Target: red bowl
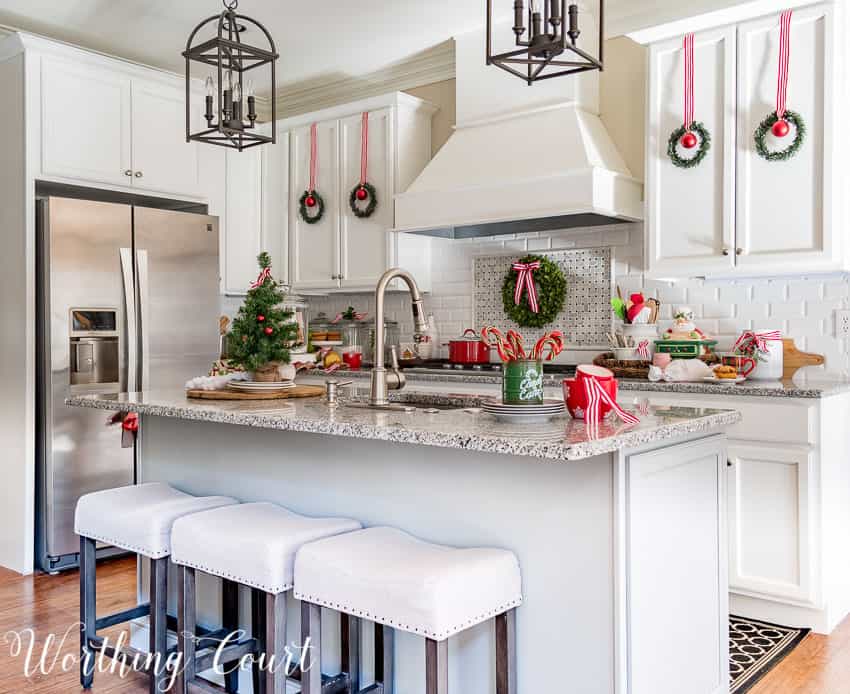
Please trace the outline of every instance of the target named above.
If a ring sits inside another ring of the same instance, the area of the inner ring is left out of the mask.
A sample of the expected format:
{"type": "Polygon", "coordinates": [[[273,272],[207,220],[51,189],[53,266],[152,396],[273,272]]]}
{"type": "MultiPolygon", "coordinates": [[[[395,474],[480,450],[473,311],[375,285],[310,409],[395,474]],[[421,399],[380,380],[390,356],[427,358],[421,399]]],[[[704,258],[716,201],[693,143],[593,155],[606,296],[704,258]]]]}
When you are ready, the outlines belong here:
{"type": "MultiPolygon", "coordinates": [[[[587,396],[584,385],[584,378],[570,378],[563,381],[563,390],[566,406],[572,417],[576,419],[584,420],[587,407],[587,396]]],[[[616,401],[618,390],[618,381],[613,378],[609,380],[598,381],[602,387],[612,400],[616,401]]],[[[612,406],[602,401],[599,408],[599,415],[600,419],[606,416],[612,410],[612,406]]]]}

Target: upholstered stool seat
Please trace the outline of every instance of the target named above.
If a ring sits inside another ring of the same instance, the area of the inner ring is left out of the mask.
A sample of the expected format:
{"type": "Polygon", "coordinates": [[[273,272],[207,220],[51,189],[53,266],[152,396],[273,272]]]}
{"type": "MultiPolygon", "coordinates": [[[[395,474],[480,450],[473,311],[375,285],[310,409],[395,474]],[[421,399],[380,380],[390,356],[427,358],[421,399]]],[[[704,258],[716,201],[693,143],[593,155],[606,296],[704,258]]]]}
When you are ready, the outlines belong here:
{"type": "MultiPolygon", "coordinates": [[[[179,572],[178,649],[182,656],[183,674],[177,692],[187,692],[193,683],[198,683],[196,675],[208,668],[215,653],[201,653],[195,641],[184,636],[194,633],[196,628],[195,584],[197,571],[225,579],[225,587],[243,585],[251,588],[253,638],[229,646],[216,654],[228,670],[228,657],[235,663],[248,652],[265,656],[265,668],[260,668],[260,658],[255,658],[253,671],[254,691],[258,694],[284,694],[287,674],[284,666],[286,647],[286,593],[292,589],[296,553],[305,543],[362,529],[359,521],[342,518],[315,518],[303,516],[271,503],[260,502],[209,510],[179,519],[174,524],[171,539],[172,559],[179,572]]],[[[348,674],[342,672],[333,682],[326,678],[325,685],[328,690],[338,691],[348,674]]]]}
{"type": "Polygon", "coordinates": [[[175,522],[172,537],[172,563],[189,567],[273,594],[285,592],[292,588],[295,556],[301,546],[312,541],[357,530],[362,527],[358,521],[339,518],[309,518],[270,503],[249,503],[234,507],[225,507],[181,518],[175,522]]]}
{"type": "Polygon", "coordinates": [[[149,652],[153,657],[149,670],[151,694],[164,691],[168,675],[165,667],[167,655],[167,577],[173,524],[179,518],[200,511],[239,504],[235,499],[223,496],[195,497],[161,483],[149,483],[95,492],[79,498],[75,514],[75,531],[80,537],[80,594],[81,648],[80,676],[83,689],[93,685],[94,663],[93,652],[103,649],[118,659],[134,658],[136,653],[130,650],[114,651],[96,634],[98,630],[144,616],[149,616],[149,652]],[[96,618],[96,545],[99,541],[133,552],[150,560],[149,603],[115,614],[96,618]]]}
{"type": "Polygon", "coordinates": [[[209,509],[237,504],[235,499],[221,496],[195,497],[180,491],[164,483],[149,483],[112,489],[91,493],[80,498],[75,512],[75,532],[79,535],[137,553],[152,559],[158,559],[169,556],[172,526],[178,518],[209,509]]]}
{"type": "Polygon", "coordinates": [[[519,605],[521,601],[521,575],[517,559],[512,552],[498,549],[461,549],[427,543],[394,528],[376,527],[339,537],[331,538],[305,545],[298,553],[295,597],[436,640],[443,640],[519,605]]]}
{"type": "MultiPolygon", "coordinates": [[[[463,549],[427,543],[397,529],[386,527],[376,527],[306,544],[297,552],[294,596],[305,604],[331,608],[384,626],[384,640],[393,643],[387,627],[426,636],[427,694],[443,694],[448,690],[447,638],[496,616],[497,650],[497,693],[515,693],[515,669],[513,661],[514,609],[522,603],[521,574],[517,557],[508,550],[485,548],[463,549]]],[[[384,672],[383,693],[388,694],[393,690],[391,676],[384,672]]],[[[391,651],[383,654],[384,663],[391,668],[392,655],[391,651]]],[[[304,633],[315,643],[319,642],[319,633],[304,633]]],[[[308,683],[303,693],[314,694],[308,683]]],[[[313,620],[313,627],[319,628],[318,620],[313,620]]]]}

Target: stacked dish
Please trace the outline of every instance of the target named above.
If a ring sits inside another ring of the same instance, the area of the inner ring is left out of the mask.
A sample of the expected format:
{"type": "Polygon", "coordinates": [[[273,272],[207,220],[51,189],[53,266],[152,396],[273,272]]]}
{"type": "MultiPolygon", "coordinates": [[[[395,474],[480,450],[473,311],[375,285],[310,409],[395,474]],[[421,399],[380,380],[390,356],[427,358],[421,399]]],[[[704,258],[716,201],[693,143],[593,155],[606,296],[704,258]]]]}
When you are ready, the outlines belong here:
{"type": "Polygon", "coordinates": [[[481,409],[485,412],[494,416],[500,421],[515,424],[523,424],[547,421],[565,412],[565,403],[561,400],[551,400],[544,400],[542,404],[530,404],[518,405],[504,404],[499,401],[487,400],[482,402],[481,409]]]}
{"type": "Polygon", "coordinates": [[[269,382],[247,381],[232,381],[227,385],[227,389],[236,392],[251,393],[275,391],[281,391],[295,388],[294,381],[269,382]]]}

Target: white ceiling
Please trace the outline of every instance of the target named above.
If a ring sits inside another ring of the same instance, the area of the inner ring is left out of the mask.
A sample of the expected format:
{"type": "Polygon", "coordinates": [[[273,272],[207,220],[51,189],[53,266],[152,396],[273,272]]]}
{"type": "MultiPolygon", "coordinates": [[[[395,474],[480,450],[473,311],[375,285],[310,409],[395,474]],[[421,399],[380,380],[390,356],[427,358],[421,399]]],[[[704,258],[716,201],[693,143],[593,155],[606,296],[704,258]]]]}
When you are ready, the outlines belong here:
{"type": "MultiPolygon", "coordinates": [[[[242,0],[238,10],[263,23],[275,39],[280,55],[278,84],[284,86],[330,76],[362,75],[411,56],[484,23],[485,0],[330,0],[295,2],[291,0],[242,0]]],[[[183,70],[181,54],[188,34],[200,20],[222,11],[220,0],[27,0],[0,0],[0,23],[173,71],[183,70]]],[[[698,12],[736,4],[742,0],[607,0],[609,25],[613,33],[634,29],[647,22],[679,18],[698,12]]],[[[245,34],[245,42],[261,43],[258,30],[245,34]]],[[[495,0],[509,11],[513,0],[495,0]]],[[[596,0],[589,0],[589,7],[596,7],[596,0]]]]}

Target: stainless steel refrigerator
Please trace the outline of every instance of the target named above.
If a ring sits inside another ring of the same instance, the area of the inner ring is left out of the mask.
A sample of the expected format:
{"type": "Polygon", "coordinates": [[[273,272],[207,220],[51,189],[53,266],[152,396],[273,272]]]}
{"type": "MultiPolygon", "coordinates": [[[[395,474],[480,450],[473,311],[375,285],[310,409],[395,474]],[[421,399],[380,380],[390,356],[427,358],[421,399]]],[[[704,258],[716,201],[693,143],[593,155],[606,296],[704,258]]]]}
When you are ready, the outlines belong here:
{"type": "Polygon", "coordinates": [[[206,373],[219,352],[219,268],[218,221],[215,217],[147,207],[56,197],[38,200],[38,320],[38,482],[37,553],[42,569],[52,572],[77,565],[79,541],[73,530],[74,507],[81,494],[135,483],[134,447],[122,448],[122,427],[106,425],[112,413],[66,407],[63,401],[72,393],[111,393],[182,388],[187,379],[206,373]]]}

